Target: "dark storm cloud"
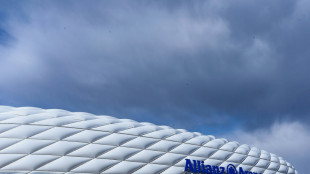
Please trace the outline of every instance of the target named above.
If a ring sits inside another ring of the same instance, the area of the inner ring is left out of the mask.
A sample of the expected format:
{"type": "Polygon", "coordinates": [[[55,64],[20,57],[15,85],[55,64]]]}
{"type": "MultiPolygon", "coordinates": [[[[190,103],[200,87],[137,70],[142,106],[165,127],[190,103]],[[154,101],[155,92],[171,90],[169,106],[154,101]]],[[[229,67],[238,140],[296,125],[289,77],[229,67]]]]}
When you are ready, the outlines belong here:
{"type": "Polygon", "coordinates": [[[205,125],[219,127],[224,126],[230,129],[236,126],[255,128],[269,125],[275,120],[297,120],[308,121],[310,93],[308,75],[309,57],[309,12],[307,1],[239,1],[230,2],[218,1],[185,1],[181,2],[155,1],[100,2],[90,1],[84,2],[38,1],[5,5],[11,8],[0,8],[6,16],[0,29],[12,39],[0,41],[10,46],[1,46],[0,103],[6,105],[29,105],[50,108],[61,108],[76,111],[86,111],[103,114],[109,114],[120,117],[129,117],[141,121],[148,121],[196,130],[201,130],[205,125]]]}

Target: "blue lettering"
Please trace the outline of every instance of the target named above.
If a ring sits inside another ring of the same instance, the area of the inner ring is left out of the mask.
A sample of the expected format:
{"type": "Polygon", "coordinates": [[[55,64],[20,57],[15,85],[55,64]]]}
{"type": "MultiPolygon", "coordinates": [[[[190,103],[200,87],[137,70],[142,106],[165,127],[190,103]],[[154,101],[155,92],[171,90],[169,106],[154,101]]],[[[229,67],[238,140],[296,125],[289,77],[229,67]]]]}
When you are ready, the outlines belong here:
{"type": "MultiPolygon", "coordinates": [[[[217,166],[205,165],[203,160],[195,160],[185,159],[186,161],[185,167],[184,171],[193,173],[206,174],[225,174],[225,170],[226,168],[224,167],[217,166]],[[193,160],[193,164],[192,162],[193,160]]],[[[261,173],[253,172],[244,170],[242,167],[239,167],[239,171],[237,171],[235,166],[233,164],[229,164],[228,166],[227,164],[227,171],[226,172],[230,174],[263,174],[261,173]]]]}
{"type": "Polygon", "coordinates": [[[206,165],[206,174],[212,174],[212,167],[210,165],[206,165]]]}
{"type": "Polygon", "coordinates": [[[219,169],[219,167],[217,166],[212,166],[213,168],[213,174],[220,174],[219,169]]]}
{"type": "Polygon", "coordinates": [[[239,174],[246,174],[243,170],[243,168],[241,167],[239,167],[239,174]]]}
{"type": "Polygon", "coordinates": [[[220,167],[220,174],[224,174],[225,168],[226,167],[220,167]]]}
{"type": "Polygon", "coordinates": [[[195,160],[193,160],[193,171],[191,172],[195,172],[193,173],[197,172],[197,161],[195,160]]]}
{"type": "Polygon", "coordinates": [[[194,170],[190,159],[185,159],[186,161],[186,163],[184,171],[190,172],[194,172],[194,170]]]}
{"type": "Polygon", "coordinates": [[[201,171],[202,173],[206,173],[205,164],[204,166],[204,161],[201,161],[201,169],[202,167],[201,171]]]}
{"type": "Polygon", "coordinates": [[[201,163],[198,159],[197,162],[197,172],[201,173],[202,172],[201,169],[200,163],[201,165],[201,163]]]}

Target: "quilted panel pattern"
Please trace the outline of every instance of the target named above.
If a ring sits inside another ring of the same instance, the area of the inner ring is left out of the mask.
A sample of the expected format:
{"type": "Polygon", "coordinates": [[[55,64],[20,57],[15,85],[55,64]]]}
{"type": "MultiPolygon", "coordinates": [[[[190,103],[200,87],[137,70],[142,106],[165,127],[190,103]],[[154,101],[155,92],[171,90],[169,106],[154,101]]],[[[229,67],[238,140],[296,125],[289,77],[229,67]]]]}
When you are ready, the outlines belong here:
{"type": "Polygon", "coordinates": [[[145,174],[158,173],[167,174],[184,173],[185,159],[203,160],[205,164],[216,165],[225,167],[229,164],[234,164],[237,168],[242,167],[247,170],[264,174],[299,174],[292,165],[280,157],[257,148],[235,142],[229,142],[225,139],[217,139],[213,136],[200,134],[196,132],[192,133],[182,129],[176,129],[166,126],[158,126],[150,123],[138,122],[127,119],[118,119],[110,116],[96,115],[80,112],[72,112],[55,109],[43,109],[31,107],[22,107],[18,108],[6,106],[0,106],[0,172],[15,173],[29,173],[33,174],[46,173],[88,174],[93,173],[122,174],[128,173],[137,174],[145,174]]]}

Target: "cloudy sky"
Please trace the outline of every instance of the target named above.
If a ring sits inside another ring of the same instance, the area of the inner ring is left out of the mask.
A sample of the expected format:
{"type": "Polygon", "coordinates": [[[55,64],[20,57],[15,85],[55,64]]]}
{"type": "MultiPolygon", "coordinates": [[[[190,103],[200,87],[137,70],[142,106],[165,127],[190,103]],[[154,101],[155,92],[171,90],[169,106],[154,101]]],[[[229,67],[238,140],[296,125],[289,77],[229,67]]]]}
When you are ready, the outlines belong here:
{"type": "Polygon", "coordinates": [[[44,108],[58,108],[74,111],[82,111],[148,122],[210,134],[253,145],[284,157],[296,167],[301,174],[306,174],[310,151],[310,78],[310,1],[304,0],[295,1],[291,0],[258,1],[250,0],[222,1],[221,0],[205,1],[194,1],[17,1],[0,1],[0,104],[14,106],[32,106],[44,108]]]}

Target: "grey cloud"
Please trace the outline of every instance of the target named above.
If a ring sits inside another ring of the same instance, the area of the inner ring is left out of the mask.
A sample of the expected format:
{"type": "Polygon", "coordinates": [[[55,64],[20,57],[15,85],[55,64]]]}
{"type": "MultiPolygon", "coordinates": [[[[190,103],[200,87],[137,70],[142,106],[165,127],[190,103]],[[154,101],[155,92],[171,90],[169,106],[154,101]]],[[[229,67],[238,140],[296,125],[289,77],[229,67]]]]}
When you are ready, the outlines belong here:
{"type": "Polygon", "coordinates": [[[259,129],[253,132],[249,132],[243,131],[238,130],[232,133],[229,133],[223,136],[230,138],[232,140],[236,140],[242,143],[249,144],[251,145],[283,157],[283,158],[289,162],[297,169],[299,173],[307,173],[308,169],[308,165],[310,149],[308,145],[310,141],[308,137],[310,131],[308,126],[302,123],[298,122],[277,122],[270,127],[265,129],[259,129]]]}
{"type": "Polygon", "coordinates": [[[87,111],[99,114],[109,114],[121,117],[131,117],[140,121],[147,121],[198,130],[205,126],[231,127],[235,125],[251,128],[267,126],[277,119],[308,121],[309,110],[307,104],[310,97],[308,88],[309,84],[307,77],[309,62],[307,58],[309,54],[306,47],[308,41],[309,31],[305,29],[310,24],[299,11],[306,13],[305,1],[270,2],[242,1],[231,2],[217,1],[198,1],[192,2],[184,1],[176,4],[168,1],[156,1],[146,2],[136,1],[120,2],[75,1],[69,2],[55,1],[31,2],[17,5],[18,8],[1,9],[7,16],[2,27],[13,39],[6,41],[9,46],[0,46],[1,57],[0,82],[1,88],[0,103],[10,105],[31,105],[50,108],[56,107],[76,111],[87,111]]]}

